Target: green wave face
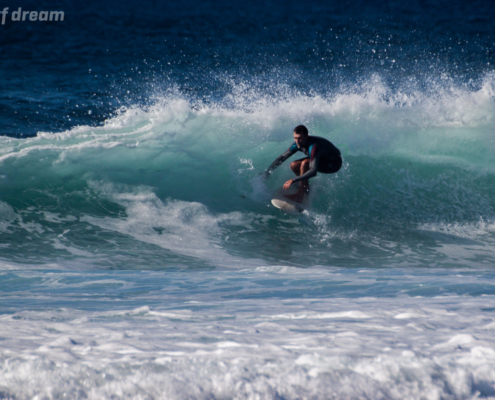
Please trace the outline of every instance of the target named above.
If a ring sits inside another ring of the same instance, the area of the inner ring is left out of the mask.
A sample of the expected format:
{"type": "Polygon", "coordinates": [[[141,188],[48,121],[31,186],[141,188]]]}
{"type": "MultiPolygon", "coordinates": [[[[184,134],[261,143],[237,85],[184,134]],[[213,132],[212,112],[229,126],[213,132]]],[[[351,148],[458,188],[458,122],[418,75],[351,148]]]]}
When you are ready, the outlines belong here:
{"type": "Polygon", "coordinates": [[[430,94],[391,92],[377,78],[355,91],[328,95],[271,97],[243,88],[227,108],[223,103],[203,105],[176,93],[158,99],[151,107],[122,109],[100,127],[80,126],[61,133],[40,132],[36,138],[22,139],[0,138],[0,234],[4,245],[0,254],[5,261],[37,263],[68,261],[106,268],[160,268],[179,265],[206,267],[285,262],[293,265],[384,266],[408,263],[416,265],[475,265],[493,261],[492,248],[495,212],[494,79],[488,75],[480,89],[475,92],[456,87],[430,94]],[[270,194],[293,176],[286,161],[266,182],[259,176],[272,161],[292,144],[292,129],[303,122],[313,135],[326,137],[341,148],[345,164],[336,175],[318,175],[312,182],[312,207],[300,217],[288,216],[270,206],[270,194]]]}

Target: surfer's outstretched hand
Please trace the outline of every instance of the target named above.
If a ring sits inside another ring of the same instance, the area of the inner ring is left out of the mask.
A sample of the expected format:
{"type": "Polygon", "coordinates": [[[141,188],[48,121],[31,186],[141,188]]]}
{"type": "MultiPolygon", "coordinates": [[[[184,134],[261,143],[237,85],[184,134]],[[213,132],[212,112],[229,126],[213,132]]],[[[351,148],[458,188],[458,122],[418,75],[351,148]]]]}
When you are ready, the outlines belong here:
{"type": "Polygon", "coordinates": [[[284,189],[287,190],[288,190],[293,183],[293,180],[290,180],[286,182],[283,186],[284,189]]]}

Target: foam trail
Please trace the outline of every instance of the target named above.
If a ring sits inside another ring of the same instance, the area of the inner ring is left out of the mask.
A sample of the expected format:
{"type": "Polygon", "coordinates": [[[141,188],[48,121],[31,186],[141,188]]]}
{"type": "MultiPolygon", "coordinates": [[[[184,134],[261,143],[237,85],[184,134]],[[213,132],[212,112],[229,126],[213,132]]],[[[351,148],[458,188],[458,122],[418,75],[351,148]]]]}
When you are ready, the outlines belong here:
{"type": "Polygon", "coordinates": [[[20,282],[14,295],[39,302],[60,302],[60,297],[50,300],[46,293],[59,293],[69,308],[52,308],[42,311],[19,310],[1,316],[0,332],[4,343],[0,351],[0,385],[4,398],[62,397],[108,398],[116,394],[122,397],[167,399],[236,397],[241,398],[274,398],[329,397],[339,399],[367,397],[396,399],[411,398],[433,398],[472,399],[494,395],[495,342],[493,338],[494,322],[489,310],[495,307],[495,294],[480,296],[454,294],[456,290],[472,290],[493,277],[493,271],[458,270],[459,276],[452,275],[452,270],[402,269],[390,270],[307,269],[269,266],[236,271],[168,271],[125,271],[88,274],[79,272],[54,271],[49,275],[43,272],[20,270],[9,272],[20,282]],[[351,296],[349,280],[368,296],[351,296]],[[119,293],[135,293],[130,297],[122,296],[118,302],[108,296],[119,293]],[[390,297],[386,290],[396,293],[402,288],[403,295],[390,297]],[[41,280],[37,287],[30,284],[33,277],[41,280]]]}

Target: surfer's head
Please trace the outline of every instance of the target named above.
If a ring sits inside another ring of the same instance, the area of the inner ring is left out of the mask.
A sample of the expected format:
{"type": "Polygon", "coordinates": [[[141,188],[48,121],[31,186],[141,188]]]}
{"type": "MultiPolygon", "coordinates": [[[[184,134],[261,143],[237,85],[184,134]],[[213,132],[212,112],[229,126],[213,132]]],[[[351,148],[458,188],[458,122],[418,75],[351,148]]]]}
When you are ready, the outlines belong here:
{"type": "Polygon", "coordinates": [[[294,140],[297,146],[299,147],[303,146],[307,143],[308,137],[308,129],[303,125],[298,125],[294,130],[293,135],[294,133],[294,140]]]}

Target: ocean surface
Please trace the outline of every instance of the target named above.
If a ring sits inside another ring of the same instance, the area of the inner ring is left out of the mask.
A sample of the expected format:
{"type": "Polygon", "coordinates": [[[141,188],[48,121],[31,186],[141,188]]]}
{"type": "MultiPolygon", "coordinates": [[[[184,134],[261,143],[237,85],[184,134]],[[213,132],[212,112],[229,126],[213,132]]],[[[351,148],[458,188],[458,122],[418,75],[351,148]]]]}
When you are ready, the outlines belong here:
{"type": "Polygon", "coordinates": [[[187,2],[135,1],[80,2],[43,0],[3,3],[8,8],[0,34],[0,399],[429,399],[495,399],[495,8],[490,1],[338,1],[193,1],[187,2]],[[271,194],[293,175],[286,162],[266,180],[259,175],[291,145],[293,127],[303,123],[313,135],[325,137],[341,149],[344,162],[340,172],[312,179],[312,206],[300,215],[287,215],[270,205],[271,194]],[[12,21],[11,16],[20,6],[23,11],[64,11],[64,21],[12,21]]]}

